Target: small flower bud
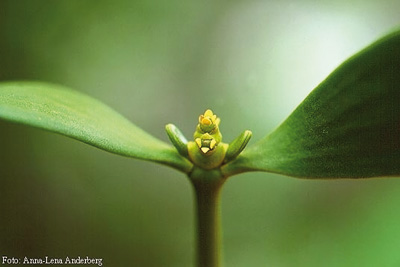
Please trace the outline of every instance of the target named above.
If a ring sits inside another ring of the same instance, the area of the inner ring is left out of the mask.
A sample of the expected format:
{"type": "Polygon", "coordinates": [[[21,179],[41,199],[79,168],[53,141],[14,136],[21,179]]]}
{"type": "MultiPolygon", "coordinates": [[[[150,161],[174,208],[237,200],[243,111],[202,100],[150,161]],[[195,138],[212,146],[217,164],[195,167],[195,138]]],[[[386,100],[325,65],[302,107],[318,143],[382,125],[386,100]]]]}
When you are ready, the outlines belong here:
{"type": "Polygon", "coordinates": [[[212,169],[220,166],[224,160],[226,151],[228,147],[226,144],[221,143],[222,139],[222,136],[219,130],[220,119],[209,109],[199,116],[199,123],[196,128],[194,135],[194,142],[188,142],[188,149],[189,157],[195,165],[197,165],[205,169],[212,169]]]}
{"type": "Polygon", "coordinates": [[[191,160],[194,165],[203,169],[210,170],[218,168],[223,164],[233,160],[240,154],[250,140],[252,133],[249,131],[245,131],[229,145],[222,142],[222,135],[219,129],[220,119],[209,109],[199,116],[198,123],[194,135],[194,141],[187,142],[185,138],[178,128],[171,124],[166,125],[167,133],[171,141],[181,155],[191,160]]]}

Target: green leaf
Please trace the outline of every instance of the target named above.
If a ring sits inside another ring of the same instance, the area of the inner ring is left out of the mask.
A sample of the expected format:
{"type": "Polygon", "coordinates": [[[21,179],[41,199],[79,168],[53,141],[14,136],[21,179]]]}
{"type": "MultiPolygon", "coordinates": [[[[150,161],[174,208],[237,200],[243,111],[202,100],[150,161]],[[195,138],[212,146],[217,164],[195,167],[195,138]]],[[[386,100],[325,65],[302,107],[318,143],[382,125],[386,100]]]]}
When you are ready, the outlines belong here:
{"type": "Polygon", "coordinates": [[[223,161],[228,162],[234,160],[244,149],[247,145],[251,138],[252,134],[252,132],[248,130],[245,130],[244,132],[230,143],[225,156],[225,160],[223,161]]]}
{"type": "Polygon", "coordinates": [[[400,30],[387,36],[368,47],[345,62],[317,87],[277,129],[244,152],[233,162],[223,168],[223,172],[227,175],[248,171],[265,171],[306,178],[355,178],[385,176],[400,176],[400,30]]]}
{"type": "Polygon", "coordinates": [[[175,147],[179,154],[180,154],[186,158],[188,158],[189,154],[188,153],[188,142],[186,138],[183,134],[175,125],[171,124],[167,124],[165,128],[168,136],[171,142],[175,147]]]}
{"type": "Polygon", "coordinates": [[[125,156],[152,161],[168,165],[185,172],[189,171],[192,166],[190,162],[178,154],[174,148],[155,138],[134,125],[122,116],[104,104],[90,97],[83,94],[58,85],[38,82],[1,82],[0,87],[0,118],[7,120],[40,128],[68,136],[107,151],[125,156]]]}

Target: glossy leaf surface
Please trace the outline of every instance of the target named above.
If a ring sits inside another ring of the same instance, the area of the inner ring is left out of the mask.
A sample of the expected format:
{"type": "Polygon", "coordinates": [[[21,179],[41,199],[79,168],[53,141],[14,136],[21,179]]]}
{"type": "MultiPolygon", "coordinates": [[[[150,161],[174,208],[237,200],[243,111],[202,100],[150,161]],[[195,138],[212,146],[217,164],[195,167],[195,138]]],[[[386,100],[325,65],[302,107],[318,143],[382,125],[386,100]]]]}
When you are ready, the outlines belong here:
{"type": "Polygon", "coordinates": [[[400,176],[400,31],[387,36],[368,47],[345,62],[314,90],[276,130],[243,152],[236,160],[223,168],[224,173],[230,175],[246,171],[265,171],[306,178],[354,178],[384,176],[400,176]]]}
{"type": "Polygon", "coordinates": [[[88,96],[61,86],[37,82],[6,82],[0,84],[0,118],[7,120],[40,128],[71,137],[107,151],[125,156],[153,161],[168,165],[188,173],[191,168],[191,163],[178,154],[174,148],[155,138],[133,124],[121,115],[104,104],[88,96]]]}

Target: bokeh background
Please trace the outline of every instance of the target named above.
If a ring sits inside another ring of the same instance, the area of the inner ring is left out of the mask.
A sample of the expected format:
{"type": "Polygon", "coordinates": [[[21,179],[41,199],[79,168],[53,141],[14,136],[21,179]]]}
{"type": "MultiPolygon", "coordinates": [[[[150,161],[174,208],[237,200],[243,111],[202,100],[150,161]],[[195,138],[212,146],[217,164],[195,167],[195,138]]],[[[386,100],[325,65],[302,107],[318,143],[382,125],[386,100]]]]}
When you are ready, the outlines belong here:
{"type": "MultiPolygon", "coordinates": [[[[199,114],[210,107],[222,118],[221,129],[227,143],[246,128],[255,133],[250,145],[277,127],[320,81],[344,60],[359,50],[400,25],[400,2],[396,0],[314,1],[301,0],[265,1],[242,0],[230,1],[144,1],[26,1],[0,0],[0,80],[30,79],[47,81],[65,85],[90,95],[108,104],[146,131],[167,142],[163,125],[173,122],[189,137],[193,134],[199,114]]],[[[193,194],[190,184],[184,175],[170,168],[114,155],[64,137],[0,120],[0,255],[11,257],[85,257],[102,258],[105,266],[193,266],[195,258],[193,194]]],[[[384,179],[325,181],[303,180],[265,173],[247,173],[230,178],[223,191],[222,206],[225,266],[400,266],[400,179],[384,179]]]]}

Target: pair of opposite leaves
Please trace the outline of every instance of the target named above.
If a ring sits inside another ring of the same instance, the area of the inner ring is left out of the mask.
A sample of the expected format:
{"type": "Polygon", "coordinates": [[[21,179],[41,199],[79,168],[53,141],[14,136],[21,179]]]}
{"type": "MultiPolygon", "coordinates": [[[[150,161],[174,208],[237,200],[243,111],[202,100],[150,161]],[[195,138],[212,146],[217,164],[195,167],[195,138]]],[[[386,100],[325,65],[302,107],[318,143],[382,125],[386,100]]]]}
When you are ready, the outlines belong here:
{"type": "MultiPolygon", "coordinates": [[[[226,176],[248,171],[265,171],[306,178],[355,178],[400,175],[400,30],[379,40],[346,61],[315,89],[276,130],[245,150],[235,159],[221,167],[222,173],[226,176]]],[[[188,159],[182,156],[171,146],[151,136],[99,101],[75,91],[56,85],[38,82],[0,82],[0,118],[48,130],[68,136],[113,153],[156,162],[171,166],[188,174],[194,165],[188,159]]]]}

